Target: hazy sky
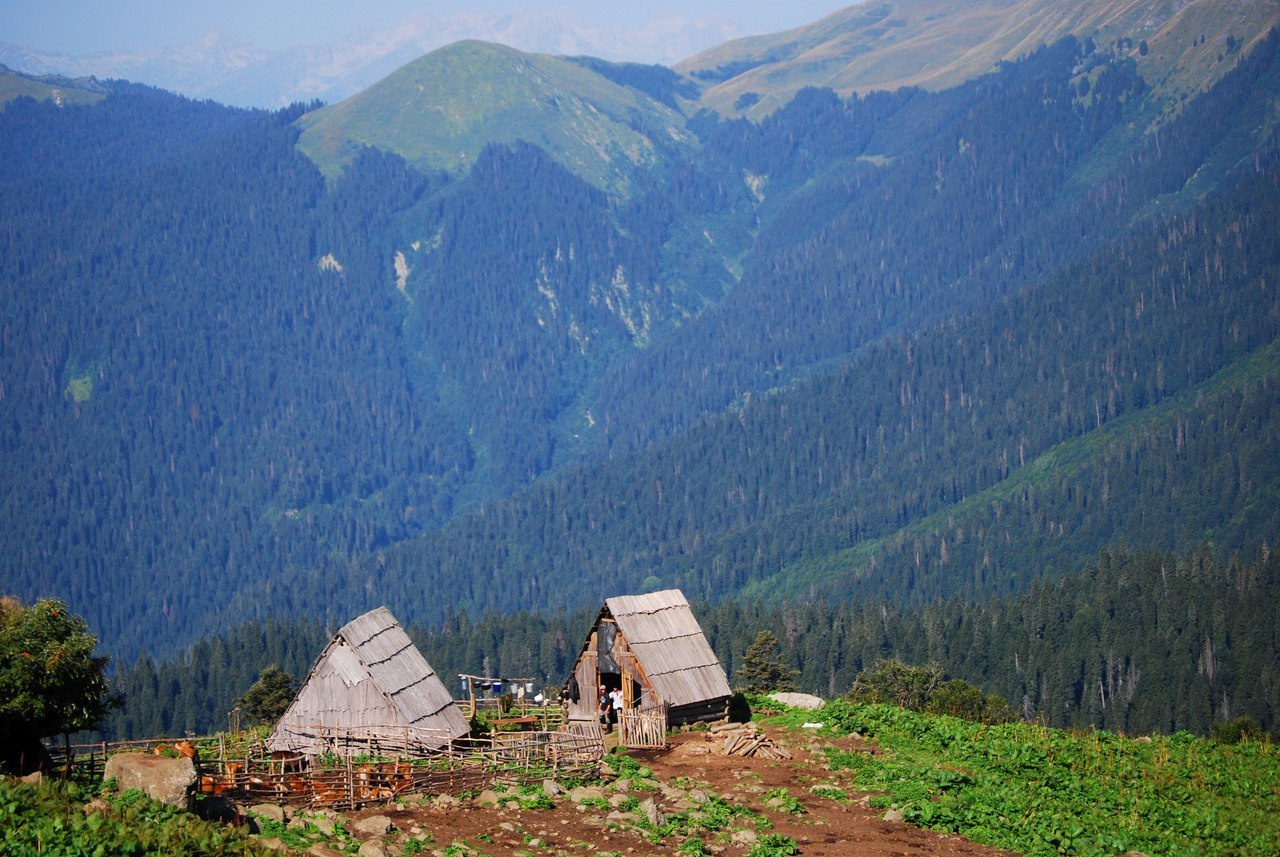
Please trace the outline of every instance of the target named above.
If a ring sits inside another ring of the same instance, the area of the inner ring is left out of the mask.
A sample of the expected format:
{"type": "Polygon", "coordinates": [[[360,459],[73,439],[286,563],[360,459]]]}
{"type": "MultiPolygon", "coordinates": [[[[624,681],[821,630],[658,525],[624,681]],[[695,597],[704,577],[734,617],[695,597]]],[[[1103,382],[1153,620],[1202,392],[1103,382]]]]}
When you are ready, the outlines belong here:
{"type": "Polygon", "coordinates": [[[355,30],[391,28],[418,12],[437,17],[464,13],[491,15],[526,7],[566,10],[586,25],[626,28],[658,18],[677,16],[692,20],[707,17],[728,22],[742,35],[775,32],[808,23],[859,1],[844,0],[739,0],[731,3],[724,0],[654,0],[648,3],[571,0],[541,4],[518,0],[468,0],[464,3],[446,3],[435,0],[187,0],[0,0],[0,42],[75,55],[108,50],[134,50],[183,45],[213,30],[267,49],[324,43],[355,30]]]}

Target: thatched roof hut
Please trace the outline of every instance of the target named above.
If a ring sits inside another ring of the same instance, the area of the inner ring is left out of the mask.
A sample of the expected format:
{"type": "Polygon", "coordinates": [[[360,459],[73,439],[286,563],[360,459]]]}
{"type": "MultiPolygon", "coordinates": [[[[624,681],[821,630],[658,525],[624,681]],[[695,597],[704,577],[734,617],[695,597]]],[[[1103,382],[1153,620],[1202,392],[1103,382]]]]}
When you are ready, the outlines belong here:
{"type": "Polygon", "coordinates": [[[669,725],[724,718],[731,693],[726,674],[680,590],[668,590],[641,595],[609,597],[589,632],[573,672],[572,687],[567,687],[569,720],[592,721],[598,718],[600,688],[621,690],[623,709],[643,712],[665,710],[669,725]]]}
{"type": "Polygon", "coordinates": [[[318,658],[297,695],[267,741],[269,748],[315,755],[328,751],[343,755],[354,755],[379,749],[386,751],[442,746],[469,733],[468,724],[438,676],[390,612],[382,606],[355,619],[341,628],[318,658]]]}

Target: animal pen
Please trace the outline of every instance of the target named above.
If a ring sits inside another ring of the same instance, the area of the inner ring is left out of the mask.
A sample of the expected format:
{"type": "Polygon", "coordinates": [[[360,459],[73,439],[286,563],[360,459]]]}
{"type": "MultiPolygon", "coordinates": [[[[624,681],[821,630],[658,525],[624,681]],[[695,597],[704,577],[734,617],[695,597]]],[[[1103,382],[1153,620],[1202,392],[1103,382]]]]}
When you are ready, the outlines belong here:
{"type": "Polygon", "coordinates": [[[214,761],[200,763],[199,789],[203,793],[318,807],[349,808],[368,803],[383,802],[409,792],[446,793],[590,773],[604,753],[600,740],[548,730],[498,731],[473,738],[469,722],[435,672],[388,610],[378,607],[343,626],[314,663],[299,692],[266,740],[232,748],[221,742],[214,761]]]}
{"type": "Polygon", "coordinates": [[[269,749],[261,742],[237,746],[222,743],[214,760],[198,762],[200,793],[315,808],[352,809],[369,803],[383,803],[409,793],[451,794],[503,785],[521,785],[546,779],[593,774],[603,754],[603,744],[587,737],[558,732],[525,732],[493,733],[483,737],[454,739],[442,745],[433,740],[439,736],[418,734],[400,727],[362,729],[359,735],[337,731],[324,734],[333,750],[307,756],[302,753],[269,749]]]}

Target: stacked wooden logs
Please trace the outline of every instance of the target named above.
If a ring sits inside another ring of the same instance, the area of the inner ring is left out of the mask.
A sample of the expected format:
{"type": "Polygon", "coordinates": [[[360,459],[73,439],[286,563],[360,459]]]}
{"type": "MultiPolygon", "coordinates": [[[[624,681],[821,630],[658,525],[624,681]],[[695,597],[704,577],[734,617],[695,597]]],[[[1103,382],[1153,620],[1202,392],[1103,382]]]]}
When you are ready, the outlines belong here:
{"type": "Polygon", "coordinates": [[[776,761],[791,759],[793,755],[786,749],[776,745],[755,722],[745,723],[720,723],[712,725],[709,732],[709,739],[720,744],[725,755],[733,755],[747,757],[759,757],[776,761]]]}

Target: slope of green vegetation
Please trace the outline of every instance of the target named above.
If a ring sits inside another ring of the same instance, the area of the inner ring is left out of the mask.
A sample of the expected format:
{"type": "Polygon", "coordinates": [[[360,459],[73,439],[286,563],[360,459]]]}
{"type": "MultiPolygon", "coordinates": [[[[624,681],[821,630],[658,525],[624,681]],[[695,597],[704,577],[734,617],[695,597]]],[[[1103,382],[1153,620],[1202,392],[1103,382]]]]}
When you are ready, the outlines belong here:
{"type": "Polygon", "coordinates": [[[245,828],[235,828],[219,823],[203,822],[184,810],[153,801],[135,789],[117,793],[109,789],[95,800],[98,784],[82,786],[49,782],[36,787],[7,777],[0,777],[0,852],[11,855],[48,855],[52,857],[89,857],[116,855],[167,857],[178,854],[227,857],[276,853],[255,843],[245,828]]]}
{"type": "Polygon", "coordinates": [[[106,96],[105,87],[92,80],[74,80],[62,78],[36,77],[18,73],[0,65],[0,111],[9,102],[17,98],[26,97],[49,101],[60,106],[75,104],[94,104],[106,96]]]}
{"type": "Polygon", "coordinates": [[[467,171],[486,145],[522,141],[539,146],[573,173],[610,192],[626,194],[633,169],[656,165],[663,147],[690,140],[683,128],[683,116],[635,89],[620,85],[584,66],[563,58],[525,53],[500,45],[466,40],[441,48],[406,66],[346,101],[321,109],[301,119],[300,147],[329,175],[334,175],[365,146],[396,153],[423,170],[467,171]]]}
{"type": "MultiPolygon", "coordinates": [[[[896,812],[904,822],[1030,856],[1069,854],[1084,857],[1121,854],[1271,856],[1280,848],[1280,752],[1273,743],[1253,737],[1231,743],[1180,734],[1135,738],[1104,731],[1067,731],[1026,723],[985,725],[945,715],[924,714],[886,705],[833,700],[817,711],[794,709],[757,699],[755,718],[771,726],[786,744],[804,742],[816,759],[805,771],[815,795],[840,802],[868,792],[871,807],[896,812]]],[[[86,807],[95,790],[49,783],[38,788],[0,777],[0,845],[7,854],[256,854],[261,845],[244,830],[203,823],[182,811],[150,801],[135,790],[116,795],[109,790],[86,807]]],[[[261,836],[281,837],[287,848],[302,851],[318,837],[263,821],[261,836]]],[[[647,780],[645,791],[660,788],[632,757],[612,755],[607,758],[619,776],[647,780]]],[[[730,816],[751,812],[734,799],[712,798],[711,808],[723,818],[716,827],[704,822],[693,830],[714,831],[730,816]]],[[[662,832],[688,833],[692,817],[671,811],[662,832]]],[[[535,784],[521,804],[527,808],[551,808],[553,801],[535,784]]],[[[784,788],[766,795],[801,813],[805,807],[784,788]]],[[[355,840],[323,837],[323,844],[354,852],[355,840]]]]}
{"type": "Polygon", "coordinates": [[[1271,0],[1248,4],[1225,14],[1218,0],[1202,0],[1170,6],[1097,0],[1075,3],[1069,16],[1050,0],[1023,0],[1013,10],[1004,2],[953,3],[948,0],[899,0],[856,4],[810,24],[789,31],[734,40],[679,63],[675,68],[706,88],[699,105],[727,114],[761,117],[780,107],[806,86],[829,87],[842,95],[912,86],[942,90],[982,75],[1000,64],[1022,58],[1040,46],[1069,35],[1093,41],[1137,62],[1145,79],[1159,89],[1161,102],[1174,111],[1179,100],[1195,93],[1227,71],[1232,56],[1249,47],[1246,34],[1263,32],[1280,22],[1280,5],[1271,0]]]}
{"type": "MultiPolygon", "coordinates": [[[[992,547],[981,535],[994,509],[1015,509],[1023,497],[1036,496],[1042,506],[1051,504],[1064,485],[1072,492],[1096,495],[1107,506],[1115,469],[1170,455],[1169,445],[1188,449],[1178,457],[1184,461],[1208,461],[1213,453],[1197,454],[1197,442],[1188,440],[1189,426],[1207,429],[1213,422],[1251,420],[1256,416],[1227,416],[1241,401],[1272,402],[1271,391],[1280,386],[1280,342],[1274,342],[1221,370],[1202,384],[1140,412],[1122,417],[1094,432],[1061,442],[1012,472],[1008,479],[916,521],[901,531],[814,559],[788,564],[775,575],[743,588],[740,597],[791,597],[818,590],[834,591],[845,586],[848,578],[869,578],[880,564],[897,561],[906,551],[919,551],[923,544],[934,550],[952,533],[949,562],[991,564],[992,547]]],[[[1250,480],[1232,489],[1244,491],[1241,504],[1253,516],[1275,508],[1280,496],[1280,473],[1274,473],[1263,450],[1250,451],[1250,480]]],[[[1145,539],[1153,547],[1165,541],[1149,535],[1151,520],[1132,521],[1132,529],[1090,521],[1071,536],[1077,544],[1092,541],[1097,549],[1119,536],[1131,544],[1145,539]]],[[[1210,523],[1207,516],[1183,514],[1186,535],[1209,542],[1236,543],[1242,522],[1233,518],[1216,525],[1210,523]]],[[[1058,552],[1047,544],[1033,551],[1046,566],[1058,552]]],[[[1195,507],[1206,511],[1214,504],[1203,493],[1195,507]]],[[[1199,480],[1205,484],[1222,482],[1221,473],[1199,480]]],[[[1177,477],[1165,473],[1158,483],[1166,487],[1177,477]]],[[[1209,436],[1203,431],[1190,433],[1201,441],[1209,436]]],[[[1146,493],[1140,481],[1137,496],[1146,493]]],[[[1021,552],[1034,553],[1024,545],[1021,552]]]]}
{"type": "Polygon", "coordinates": [[[898,810],[906,822],[1028,855],[1110,855],[1133,852],[1155,855],[1271,855],[1280,850],[1280,751],[1268,741],[1223,744],[1183,734],[1134,739],[1103,731],[1071,732],[1030,724],[983,725],[951,717],[916,713],[885,705],[864,705],[835,700],[818,712],[794,710],[768,720],[795,726],[807,721],[822,721],[822,734],[844,735],[855,732],[876,743],[885,752],[873,754],[826,749],[827,768],[848,774],[851,787],[875,793],[871,805],[898,810]]]}

